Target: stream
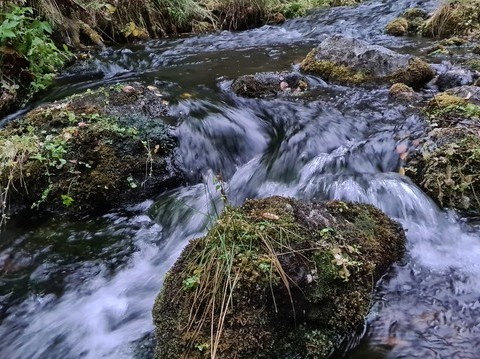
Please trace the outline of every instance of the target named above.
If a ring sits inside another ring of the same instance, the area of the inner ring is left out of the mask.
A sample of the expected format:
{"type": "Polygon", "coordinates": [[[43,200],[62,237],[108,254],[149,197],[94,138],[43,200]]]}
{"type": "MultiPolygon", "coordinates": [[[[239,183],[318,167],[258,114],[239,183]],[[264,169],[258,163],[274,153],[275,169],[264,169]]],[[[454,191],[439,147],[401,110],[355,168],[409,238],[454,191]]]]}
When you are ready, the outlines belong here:
{"type": "MultiPolygon", "coordinates": [[[[318,10],[303,18],[289,21],[280,26],[269,26],[238,33],[229,32],[155,40],[122,48],[109,48],[61,75],[55,87],[29,108],[92,88],[114,83],[138,81],[156,85],[170,102],[179,143],[178,155],[188,172],[189,185],[159,195],[155,198],[119,209],[99,217],[73,221],[63,218],[45,220],[18,218],[9,222],[0,240],[0,359],[153,358],[153,344],[151,309],[165,274],[190,239],[202,235],[223,206],[214,178],[221,173],[229,202],[239,206],[245,199],[281,195],[306,200],[339,199],[373,204],[403,225],[407,232],[407,253],[403,261],[395,265],[378,284],[364,332],[358,334],[335,358],[364,359],[397,358],[480,358],[480,222],[437,207],[435,203],[406,177],[398,174],[399,160],[394,148],[406,137],[422,131],[422,123],[410,107],[389,100],[387,86],[372,88],[330,85],[315,77],[308,78],[312,88],[306,95],[271,99],[246,99],[235,96],[230,89],[231,80],[240,75],[294,69],[308,51],[329,34],[344,34],[407,53],[417,53],[430,44],[426,40],[415,38],[394,38],[383,33],[384,25],[410,7],[421,7],[430,11],[436,7],[437,1],[384,0],[367,2],[359,6],[318,10]]],[[[0,125],[22,114],[24,110],[0,120],[0,125]]]]}

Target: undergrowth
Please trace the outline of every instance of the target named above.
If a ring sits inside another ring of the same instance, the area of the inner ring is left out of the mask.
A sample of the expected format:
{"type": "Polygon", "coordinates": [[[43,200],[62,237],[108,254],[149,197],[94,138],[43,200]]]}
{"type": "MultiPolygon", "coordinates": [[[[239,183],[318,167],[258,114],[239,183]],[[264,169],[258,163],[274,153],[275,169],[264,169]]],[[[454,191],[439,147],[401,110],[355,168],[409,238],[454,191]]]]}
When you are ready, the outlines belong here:
{"type": "Polygon", "coordinates": [[[56,72],[60,69],[71,56],[67,48],[59,49],[51,39],[52,27],[48,22],[39,20],[35,17],[32,7],[10,6],[0,13],[0,65],[2,70],[0,77],[1,87],[3,91],[15,92],[25,85],[18,82],[18,73],[27,70],[31,77],[26,101],[35,93],[45,89],[51,85],[56,72]],[[26,68],[21,68],[22,60],[26,60],[26,68]]]}
{"type": "Polygon", "coordinates": [[[461,35],[465,35],[474,31],[480,31],[480,0],[449,0],[443,2],[426,22],[423,27],[423,35],[439,38],[461,35]]]}

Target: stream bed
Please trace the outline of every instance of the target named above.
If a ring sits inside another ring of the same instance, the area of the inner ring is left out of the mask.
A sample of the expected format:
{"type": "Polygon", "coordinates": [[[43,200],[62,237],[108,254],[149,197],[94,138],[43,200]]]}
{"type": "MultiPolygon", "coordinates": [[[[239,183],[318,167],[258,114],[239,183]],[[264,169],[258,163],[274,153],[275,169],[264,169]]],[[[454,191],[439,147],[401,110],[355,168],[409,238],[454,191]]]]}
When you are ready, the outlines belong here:
{"type": "MultiPolygon", "coordinates": [[[[388,87],[347,87],[327,84],[318,78],[309,77],[312,88],[307,95],[272,99],[247,99],[234,96],[229,85],[236,76],[258,72],[290,70],[317,44],[329,34],[342,34],[359,38],[407,53],[418,53],[429,44],[426,40],[414,38],[394,38],[383,34],[384,25],[410,7],[435,8],[437,1],[384,0],[367,2],[357,7],[319,10],[303,18],[239,33],[228,32],[151,41],[121,49],[109,48],[61,75],[54,89],[28,108],[107,84],[140,81],[158,86],[170,102],[179,143],[178,155],[188,172],[189,185],[157,196],[149,200],[113,211],[101,217],[73,221],[58,217],[45,221],[20,217],[9,222],[0,242],[0,358],[16,359],[133,358],[152,358],[153,349],[151,308],[162,284],[162,278],[190,239],[202,235],[222,206],[214,176],[221,174],[229,202],[239,206],[245,199],[281,195],[306,200],[339,199],[373,204],[403,225],[407,232],[407,254],[404,260],[393,267],[378,284],[365,329],[334,357],[356,359],[397,358],[478,358],[480,351],[480,229],[474,220],[462,218],[452,211],[444,211],[406,177],[398,174],[399,160],[395,147],[407,136],[422,131],[422,123],[410,107],[389,100],[388,87]]],[[[0,125],[20,115],[21,111],[0,121],[0,125]]]]}

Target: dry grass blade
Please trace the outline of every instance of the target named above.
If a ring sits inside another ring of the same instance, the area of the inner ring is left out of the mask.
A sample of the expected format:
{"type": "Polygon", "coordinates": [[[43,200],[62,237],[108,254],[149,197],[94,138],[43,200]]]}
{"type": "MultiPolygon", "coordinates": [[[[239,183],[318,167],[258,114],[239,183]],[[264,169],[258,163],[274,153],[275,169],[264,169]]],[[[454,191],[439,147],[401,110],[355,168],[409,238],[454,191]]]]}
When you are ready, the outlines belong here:
{"type": "Polygon", "coordinates": [[[287,292],[290,300],[295,321],[294,301],[291,291],[292,280],[283,268],[278,249],[283,253],[292,253],[296,252],[289,246],[289,237],[296,235],[293,231],[286,230],[274,220],[270,221],[264,218],[259,221],[253,221],[228,206],[225,212],[210,231],[207,237],[201,238],[203,249],[193,262],[195,266],[186,270],[190,273],[201,273],[196,281],[195,290],[191,292],[191,304],[189,311],[188,323],[185,329],[186,339],[189,344],[186,352],[182,357],[188,357],[191,350],[198,346],[197,340],[201,332],[205,332],[206,326],[210,325],[210,358],[217,358],[228,314],[235,306],[235,293],[238,283],[245,280],[248,271],[239,264],[239,258],[245,253],[256,251],[262,253],[262,257],[270,263],[269,273],[264,273],[265,277],[270,283],[273,303],[275,303],[273,287],[281,283],[287,292]]]}

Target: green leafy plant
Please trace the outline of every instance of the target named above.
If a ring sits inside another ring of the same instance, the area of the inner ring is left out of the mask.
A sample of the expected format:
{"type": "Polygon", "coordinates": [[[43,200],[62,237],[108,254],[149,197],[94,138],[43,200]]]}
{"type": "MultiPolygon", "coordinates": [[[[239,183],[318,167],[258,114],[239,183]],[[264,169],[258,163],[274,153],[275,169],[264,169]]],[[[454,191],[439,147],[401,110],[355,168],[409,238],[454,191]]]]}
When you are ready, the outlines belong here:
{"type": "Polygon", "coordinates": [[[69,207],[73,204],[74,200],[71,196],[67,195],[61,195],[62,204],[67,207],[69,207]]]}
{"type": "MultiPolygon", "coordinates": [[[[33,77],[29,91],[29,96],[39,91],[47,88],[52,82],[56,71],[63,66],[68,59],[72,56],[66,46],[62,49],[57,48],[51,39],[52,29],[51,25],[47,22],[36,19],[33,15],[33,9],[29,7],[12,6],[8,12],[4,13],[0,13],[0,46],[14,50],[19,58],[25,58],[28,62],[28,70],[33,77]]],[[[5,89],[5,84],[16,80],[6,81],[3,79],[1,87],[5,89]]],[[[0,61],[2,56],[0,53],[0,61]]]]}

